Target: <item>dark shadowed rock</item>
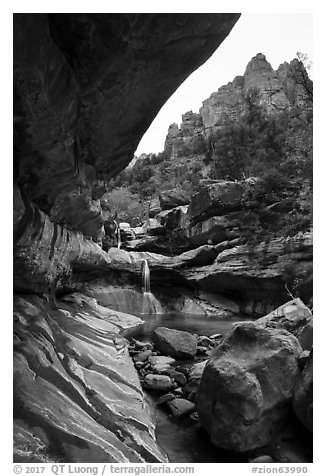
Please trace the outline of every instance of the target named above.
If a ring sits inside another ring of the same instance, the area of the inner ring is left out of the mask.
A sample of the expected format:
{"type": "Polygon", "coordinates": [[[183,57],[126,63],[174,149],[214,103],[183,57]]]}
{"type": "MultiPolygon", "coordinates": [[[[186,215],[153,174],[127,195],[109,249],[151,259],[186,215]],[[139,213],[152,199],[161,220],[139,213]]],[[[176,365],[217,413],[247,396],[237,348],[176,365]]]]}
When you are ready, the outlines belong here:
{"type": "Polygon", "coordinates": [[[199,386],[201,377],[208,360],[204,360],[204,361],[194,364],[189,371],[188,382],[185,387],[185,392],[187,396],[192,395],[192,401],[194,400],[199,386]]]}
{"type": "Polygon", "coordinates": [[[193,246],[199,246],[205,244],[216,245],[225,241],[233,239],[238,237],[240,233],[238,227],[239,226],[238,213],[232,213],[226,216],[215,216],[200,222],[189,228],[189,239],[193,246]]]}
{"type": "Polygon", "coordinates": [[[302,373],[299,378],[297,383],[295,387],[293,399],[293,406],[295,413],[299,420],[308,430],[313,431],[313,351],[311,351],[307,362],[302,373]]]}
{"type": "Polygon", "coordinates": [[[305,350],[309,351],[312,349],[313,343],[313,318],[311,318],[311,319],[303,328],[298,331],[297,336],[298,339],[304,351],[305,350]]]}
{"type": "Polygon", "coordinates": [[[168,393],[163,395],[156,401],[156,405],[162,405],[166,403],[171,400],[175,399],[177,397],[172,393],[168,393]]]}
{"type": "Polygon", "coordinates": [[[195,405],[194,403],[182,398],[177,398],[167,402],[167,406],[168,406],[171,412],[174,417],[179,418],[183,417],[189,414],[195,410],[195,405]]]}
{"type": "Polygon", "coordinates": [[[295,337],[287,331],[279,329],[264,328],[249,322],[237,325],[224,339],[214,352],[205,367],[197,394],[196,405],[202,425],[209,433],[212,441],[215,445],[229,450],[243,452],[264,446],[271,442],[273,435],[286,420],[290,413],[290,404],[296,382],[300,372],[297,360],[301,351],[301,346],[295,337]]]}
{"type": "MultiPolygon", "coordinates": [[[[98,174],[108,179],[117,175],[131,160],[141,138],[162,106],[189,74],[207,60],[228,34],[239,17],[239,14],[106,14],[78,13],[58,14],[14,14],[14,79],[15,153],[15,170],[28,195],[41,209],[47,213],[73,191],[86,197],[92,197],[92,188],[98,174]]],[[[95,213],[86,207],[83,211],[83,218],[89,223],[92,235],[96,233],[96,223],[90,224],[95,213]]],[[[61,223],[69,218],[72,227],[75,222],[69,206],[66,215],[64,206],[59,214],[61,223]]],[[[75,218],[79,222],[78,211],[82,210],[77,202],[75,218]]]]}
{"type": "Polygon", "coordinates": [[[311,352],[307,350],[303,350],[298,360],[299,366],[301,370],[303,370],[309,359],[310,353],[311,352]]]}
{"type": "Polygon", "coordinates": [[[143,236],[143,237],[136,239],[126,241],[123,245],[126,250],[131,251],[137,251],[154,252],[158,252],[157,241],[158,243],[158,236],[143,236]]]}
{"type": "Polygon", "coordinates": [[[174,379],[177,383],[178,385],[182,386],[186,385],[187,381],[187,379],[185,375],[181,372],[180,372],[173,370],[173,371],[169,373],[170,377],[174,379]]]}
{"type": "Polygon", "coordinates": [[[192,225],[214,216],[224,215],[229,212],[239,209],[241,205],[241,201],[244,191],[244,186],[242,182],[232,182],[224,180],[220,180],[212,183],[203,183],[199,192],[192,197],[191,200],[188,211],[189,220],[192,225]]]}
{"type": "Polygon", "coordinates": [[[164,229],[162,225],[160,223],[156,218],[149,218],[145,224],[145,228],[146,232],[149,236],[158,236],[162,234],[164,229]]]}
{"type": "Polygon", "coordinates": [[[195,356],[197,348],[197,339],[191,334],[187,332],[167,328],[163,327],[158,327],[153,331],[152,336],[153,341],[155,345],[159,350],[162,353],[178,359],[183,359],[192,358],[195,356]]]}

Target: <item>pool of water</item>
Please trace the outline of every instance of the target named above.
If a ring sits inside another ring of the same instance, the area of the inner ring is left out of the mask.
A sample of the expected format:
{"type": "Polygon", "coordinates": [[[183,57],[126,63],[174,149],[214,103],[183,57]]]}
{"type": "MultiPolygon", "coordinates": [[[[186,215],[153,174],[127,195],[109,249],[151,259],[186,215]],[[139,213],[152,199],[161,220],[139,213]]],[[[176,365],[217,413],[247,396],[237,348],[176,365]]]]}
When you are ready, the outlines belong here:
{"type": "Polygon", "coordinates": [[[140,340],[150,340],[152,331],[156,328],[161,326],[189,332],[193,334],[204,335],[208,336],[219,333],[223,335],[230,331],[234,323],[240,321],[249,320],[248,316],[234,316],[222,319],[217,317],[206,317],[202,315],[178,313],[176,312],[165,314],[140,315],[144,322],[141,326],[126,332],[126,337],[133,337],[140,340]]]}
{"type": "MultiPolygon", "coordinates": [[[[245,461],[241,456],[230,453],[214,447],[211,443],[208,434],[201,428],[200,424],[192,421],[188,418],[184,418],[179,420],[171,417],[167,410],[155,404],[158,397],[154,392],[146,392],[148,402],[154,410],[156,419],[156,435],[159,446],[165,451],[168,456],[170,462],[174,463],[235,462],[240,462],[245,461]]],[[[193,334],[209,336],[215,334],[220,334],[224,335],[231,330],[234,322],[248,320],[248,316],[235,316],[221,319],[220,317],[206,317],[202,315],[188,314],[175,312],[166,314],[140,315],[144,322],[141,326],[123,333],[128,338],[132,337],[141,341],[151,342],[151,334],[154,329],[161,326],[189,332],[193,334]]],[[[199,359],[186,361],[178,361],[179,364],[192,366],[199,359]]]]}

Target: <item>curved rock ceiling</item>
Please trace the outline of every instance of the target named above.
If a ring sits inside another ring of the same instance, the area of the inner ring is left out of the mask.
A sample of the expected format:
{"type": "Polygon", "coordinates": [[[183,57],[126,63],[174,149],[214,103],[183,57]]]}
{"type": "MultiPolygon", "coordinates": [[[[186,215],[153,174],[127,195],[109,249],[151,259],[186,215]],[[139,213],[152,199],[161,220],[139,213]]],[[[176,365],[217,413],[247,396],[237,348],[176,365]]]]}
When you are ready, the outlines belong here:
{"type": "Polygon", "coordinates": [[[207,60],[229,33],[240,14],[90,14],[74,13],[70,14],[14,14],[14,153],[15,179],[26,195],[47,213],[61,205],[56,202],[60,195],[76,190],[90,189],[95,179],[108,179],[118,174],[131,160],[141,138],[162,106],[182,82],[197,68],[207,60]]]}

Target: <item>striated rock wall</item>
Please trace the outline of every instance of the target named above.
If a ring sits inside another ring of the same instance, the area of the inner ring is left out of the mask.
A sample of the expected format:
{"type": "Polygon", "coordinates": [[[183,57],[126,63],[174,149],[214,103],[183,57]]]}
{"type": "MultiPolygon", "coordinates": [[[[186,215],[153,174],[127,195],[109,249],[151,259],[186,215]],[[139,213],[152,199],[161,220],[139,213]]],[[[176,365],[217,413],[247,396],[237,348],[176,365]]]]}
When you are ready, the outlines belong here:
{"type": "Polygon", "coordinates": [[[13,258],[14,278],[13,283],[15,292],[27,291],[41,293],[55,292],[55,289],[63,288],[70,284],[73,273],[83,272],[99,274],[107,273],[109,269],[110,259],[100,246],[90,240],[85,239],[81,232],[72,232],[52,221],[45,213],[41,211],[25,197],[21,193],[18,187],[14,187],[14,249],[13,258]]]}
{"type": "Polygon", "coordinates": [[[289,281],[295,277],[304,276],[305,286],[308,286],[312,275],[312,260],[313,248],[312,231],[289,238],[278,238],[253,246],[245,244],[238,244],[236,240],[214,245],[204,245],[176,256],[172,257],[150,252],[127,252],[123,250],[111,249],[108,254],[111,261],[109,267],[120,272],[133,272],[140,277],[143,263],[147,259],[151,272],[151,282],[158,285],[173,284],[224,296],[237,303],[241,312],[246,314],[261,315],[266,314],[286,300],[288,293],[286,287],[289,281]]]}
{"type": "Polygon", "coordinates": [[[182,273],[185,278],[196,287],[213,292],[224,294],[228,297],[242,302],[242,311],[249,314],[263,314],[270,311],[284,301],[287,296],[286,284],[288,279],[302,275],[312,276],[312,264],[313,244],[312,233],[299,234],[292,238],[276,238],[267,243],[262,243],[254,247],[247,245],[238,245],[220,252],[212,264],[198,268],[186,268],[182,273]]]}
{"type": "Polygon", "coordinates": [[[73,462],[84,463],[115,462],[163,462],[167,459],[156,444],[154,425],[141,388],[138,376],[128,352],[128,342],[119,335],[120,331],[138,325],[143,321],[135,317],[107,309],[97,304],[96,299],[73,293],[68,300],[58,302],[57,310],[51,310],[45,300],[35,296],[15,297],[14,302],[14,462],[73,462]]]}

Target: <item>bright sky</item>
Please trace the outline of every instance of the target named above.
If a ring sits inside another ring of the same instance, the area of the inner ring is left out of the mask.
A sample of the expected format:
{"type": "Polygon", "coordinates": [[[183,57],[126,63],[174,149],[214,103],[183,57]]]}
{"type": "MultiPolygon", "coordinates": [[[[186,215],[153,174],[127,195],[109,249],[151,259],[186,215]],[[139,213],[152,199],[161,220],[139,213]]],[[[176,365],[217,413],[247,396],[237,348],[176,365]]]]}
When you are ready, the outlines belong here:
{"type": "Polygon", "coordinates": [[[313,61],[313,15],[302,13],[243,13],[229,35],[207,62],[197,70],[183,83],[162,108],[141,141],[136,152],[137,156],[143,153],[158,152],[162,151],[169,124],[175,122],[180,124],[182,114],[190,110],[197,113],[203,101],[207,98],[221,86],[233,80],[236,75],[242,75],[250,59],[258,53],[263,53],[275,70],[283,62],[292,60],[298,51],[308,54],[310,60],[313,61]]]}

